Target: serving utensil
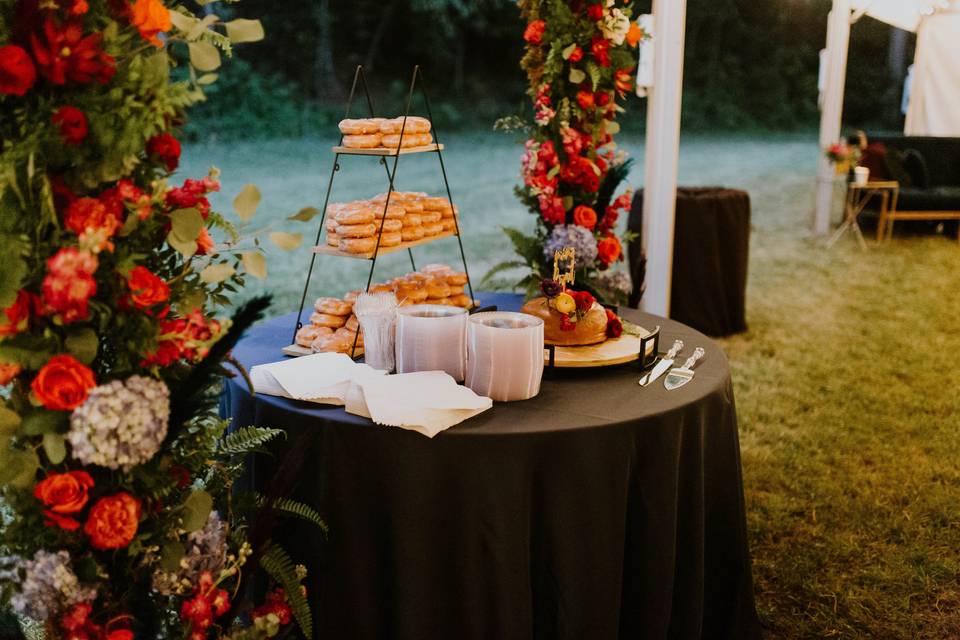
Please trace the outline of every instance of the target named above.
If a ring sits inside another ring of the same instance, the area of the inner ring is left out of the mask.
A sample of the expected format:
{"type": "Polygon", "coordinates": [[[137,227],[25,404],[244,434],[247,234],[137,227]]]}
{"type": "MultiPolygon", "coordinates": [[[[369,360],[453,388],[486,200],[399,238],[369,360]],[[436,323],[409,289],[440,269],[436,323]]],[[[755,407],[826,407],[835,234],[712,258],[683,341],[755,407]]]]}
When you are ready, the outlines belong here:
{"type": "Polygon", "coordinates": [[[682,349],[684,344],[682,340],[675,340],[674,344],[664,357],[655,365],[653,369],[642,377],[639,381],[639,386],[646,386],[657,379],[673,365],[676,357],[682,349]]]}
{"type": "Polygon", "coordinates": [[[673,390],[682,387],[693,379],[695,373],[693,368],[697,361],[704,357],[705,353],[703,348],[697,347],[693,354],[687,360],[682,367],[672,369],[665,379],[664,385],[667,390],[673,390]]]}

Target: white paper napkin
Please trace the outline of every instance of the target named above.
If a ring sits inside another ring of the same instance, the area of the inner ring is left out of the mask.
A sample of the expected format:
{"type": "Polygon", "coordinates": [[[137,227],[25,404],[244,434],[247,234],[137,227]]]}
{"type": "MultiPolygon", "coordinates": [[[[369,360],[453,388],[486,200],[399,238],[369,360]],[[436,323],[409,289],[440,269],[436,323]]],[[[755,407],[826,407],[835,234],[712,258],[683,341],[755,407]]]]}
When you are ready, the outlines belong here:
{"type": "Polygon", "coordinates": [[[356,379],[353,386],[347,394],[346,411],[370,418],[377,424],[399,427],[416,431],[431,438],[445,430],[491,408],[493,403],[490,398],[479,396],[469,389],[460,385],[449,375],[441,371],[430,371],[377,377],[369,376],[356,379]]]}
{"type": "Polygon", "coordinates": [[[332,405],[344,405],[347,393],[353,381],[362,379],[383,377],[385,372],[374,369],[364,364],[358,364],[346,355],[338,353],[320,353],[253,367],[250,373],[255,392],[332,405]]]}

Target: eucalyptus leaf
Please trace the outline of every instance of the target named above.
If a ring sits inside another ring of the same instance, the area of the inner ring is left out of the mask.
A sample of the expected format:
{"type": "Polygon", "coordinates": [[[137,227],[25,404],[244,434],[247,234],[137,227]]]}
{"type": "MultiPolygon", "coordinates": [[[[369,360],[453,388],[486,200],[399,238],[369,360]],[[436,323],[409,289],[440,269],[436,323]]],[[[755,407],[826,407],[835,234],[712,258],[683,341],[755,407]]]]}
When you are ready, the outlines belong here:
{"type": "Polygon", "coordinates": [[[194,208],[187,208],[173,211],[170,215],[171,221],[171,229],[181,240],[194,240],[200,235],[204,222],[200,212],[194,208]]]}
{"type": "Polygon", "coordinates": [[[197,70],[204,72],[214,71],[221,66],[221,58],[218,49],[213,45],[207,42],[200,41],[188,43],[190,62],[197,70]]]}
{"type": "Polygon", "coordinates": [[[169,541],[163,545],[161,549],[160,566],[164,571],[171,572],[176,572],[180,567],[180,562],[185,554],[185,548],[183,544],[178,541],[169,541]]]}
{"type": "Polygon", "coordinates": [[[55,465],[62,463],[66,457],[66,447],[64,435],[47,433],[43,437],[43,445],[44,451],[49,461],[55,465]]]}
{"type": "Polygon", "coordinates": [[[21,418],[19,414],[5,407],[0,406],[0,438],[12,436],[17,430],[21,423],[21,418]]]}
{"type": "Polygon", "coordinates": [[[288,220],[292,220],[304,222],[308,222],[321,213],[320,210],[313,207],[305,207],[295,214],[287,218],[288,220]]]}
{"type": "Polygon", "coordinates": [[[190,493],[183,505],[183,521],[182,528],[188,532],[193,532],[202,529],[206,523],[213,506],[213,499],[211,495],[205,491],[201,490],[195,490],[190,493]]]}
{"type": "Polygon", "coordinates": [[[0,362],[18,364],[27,369],[39,369],[52,357],[57,350],[56,339],[49,337],[23,333],[0,341],[0,362]]]}
{"type": "Polygon", "coordinates": [[[31,449],[24,451],[13,449],[7,446],[0,448],[0,485],[8,485],[19,488],[30,488],[34,483],[36,472],[39,465],[39,459],[36,453],[31,449]]]}
{"type": "Polygon", "coordinates": [[[295,249],[301,245],[303,238],[302,234],[298,233],[276,232],[272,232],[267,235],[271,242],[284,251],[289,251],[295,249]]]}
{"type": "Polygon", "coordinates": [[[564,48],[562,52],[562,56],[564,60],[568,60],[578,45],[576,43],[572,43],[565,48],[564,48]]]}
{"type": "Polygon", "coordinates": [[[198,19],[184,14],[177,11],[170,11],[169,13],[171,22],[175,28],[187,34],[199,21],[198,19]]]}
{"type": "Polygon", "coordinates": [[[609,134],[612,135],[619,133],[621,128],[619,123],[615,121],[611,120],[606,120],[604,124],[605,131],[609,134]]]}
{"type": "Polygon", "coordinates": [[[259,20],[241,19],[235,19],[225,24],[227,36],[233,43],[254,42],[263,40],[265,35],[263,26],[259,20]]]}
{"type": "Polygon", "coordinates": [[[586,74],[582,70],[571,68],[569,74],[569,81],[573,84],[579,84],[583,82],[586,78],[586,74]]]}
{"type": "Polygon", "coordinates": [[[262,254],[258,252],[246,252],[241,255],[244,268],[247,273],[261,280],[266,278],[267,272],[266,260],[262,254]]]}
{"type": "Polygon", "coordinates": [[[212,264],[208,266],[200,272],[200,277],[202,281],[210,284],[214,284],[222,282],[236,273],[234,267],[228,263],[219,263],[217,264],[212,264]]]}
{"type": "Polygon", "coordinates": [[[219,19],[217,15],[210,13],[196,23],[192,27],[187,34],[187,40],[196,40],[201,38],[206,30],[211,26],[216,23],[219,19]]]}
{"type": "Polygon", "coordinates": [[[259,190],[255,185],[247,184],[235,198],[233,202],[234,211],[244,222],[248,222],[256,212],[261,200],[261,194],[259,190]]]}
{"type": "Polygon", "coordinates": [[[70,333],[65,340],[67,350],[79,360],[85,364],[90,364],[95,358],[98,351],[99,341],[96,332],[91,328],[83,328],[70,333]]]}
{"type": "Polygon", "coordinates": [[[69,414],[63,411],[52,411],[39,409],[23,416],[20,430],[24,435],[32,436],[63,433],[67,431],[69,414]]]}
{"type": "Polygon", "coordinates": [[[184,257],[189,258],[193,256],[197,252],[198,248],[196,241],[183,241],[172,231],[168,234],[167,241],[169,245],[181,253],[184,257]]]}

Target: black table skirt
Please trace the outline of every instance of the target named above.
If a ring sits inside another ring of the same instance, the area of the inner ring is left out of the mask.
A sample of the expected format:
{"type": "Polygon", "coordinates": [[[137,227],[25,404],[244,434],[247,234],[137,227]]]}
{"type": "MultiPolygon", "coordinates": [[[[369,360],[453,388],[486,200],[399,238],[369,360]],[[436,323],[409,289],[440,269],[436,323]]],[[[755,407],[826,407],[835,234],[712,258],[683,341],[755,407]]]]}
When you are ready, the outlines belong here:
{"type": "MultiPolygon", "coordinates": [[[[276,536],[311,571],[307,582],[317,621],[317,637],[363,639],[472,639],[759,638],[747,547],[736,418],[728,367],[723,353],[705,337],[682,325],[634,312],[633,319],[643,326],[663,324],[664,340],[685,339],[687,353],[700,344],[708,351],[694,381],[679,391],[667,392],[660,382],[641,390],[635,366],[554,376],[545,380],[538,398],[502,405],[431,439],[406,430],[378,426],[337,408],[263,396],[251,397],[240,381],[229,381],[223,404],[236,423],[286,428],[290,437],[270,456],[254,461],[254,481],[264,489],[280,465],[284,476],[296,479],[292,496],[316,506],[331,526],[329,540],[309,525],[285,522],[276,536]]],[[[234,352],[246,366],[279,359],[279,349],[290,340],[293,315],[257,326],[234,352]]],[[[486,294],[481,302],[517,307],[518,298],[486,294]]]]}

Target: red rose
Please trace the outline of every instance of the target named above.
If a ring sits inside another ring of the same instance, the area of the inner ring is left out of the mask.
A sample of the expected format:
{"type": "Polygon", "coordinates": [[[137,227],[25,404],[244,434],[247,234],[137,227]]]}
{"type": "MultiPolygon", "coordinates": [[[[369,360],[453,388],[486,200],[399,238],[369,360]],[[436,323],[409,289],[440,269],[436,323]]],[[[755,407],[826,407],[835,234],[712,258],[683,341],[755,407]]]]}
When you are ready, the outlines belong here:
{"type": "Polygon", "coordinates": [[[99,199],[86,197],[76,199],[68,205],[64,217],[64,226],[78,235],[90,232],[103,231],[108,238],[113,236],[121,225],[122,204],[111,201],[108,195],[99,199]]]}
{"type": "Polygon", "coordinates": [[[528,24],[523,35],[524,40],[529,43],[535,45],[540,45],[542,42],[546,27],[545,21],[541,20],[536,20],[528,24]]]}
{"type": "Polygon", "coordinates": [[[31,89],[36,80],[36,70],[33,62],[27,52],[21,47],[14,45],[2,45],[0,49],[0,94],[23,96],[31,89]]]}
{"type": "Polygon", "coordinates": [[[578,312],[585,313],[591,309],[597,300],[587,291],[567,291],[575,300],[578,312]]]}
{"type": "Polygon", "coordinates": [[[569,55],[568,59],[571,63],[575,63],[580,61],[583,57],[583,50],[580,46],[575,46],[569,55]]]}
{"type": "Polygon", "coordinates": [[[50,475],[35,486],[34,496],[49,508],[44,511],[47,526],[58,526],[63,529],[70,531],[77,530],[81,524],[70,516],[81,511],[89,500],[88,491],[95,484],[92,478],[86,471],[72,471],[66,473],[50,475]]]}
{"type": "Polygon", "coordinates": [[[603,4],[592,4],[587,7],[587,15],[590,20],[594,21],[598,21],[602,19],[603,15],[603,4]]]}
{"type": "Polygon", "coordinates": [[[578,103],[581,109],[588,110],[594,108],[594,94],[589,91],[584,91],[582,90],[577,92],[576,97],[578,103]]]}
{"type": "Polygon", "coordinates": [[[45,366],[38,372],[31,385],[32,392],[44,407],[51,410],[71,411],[83,404],[92,388],[97,385],[92,371],[72,356],[65,354],[61,354],[51,358],[45,366]]]}
{"type": "Polygon", "coordinates": [[[0,318],[0,338],[11,336],[26,330],[28,328],[31,312],[32,303],[31,294],[24,290],[19,290],[15,300],[11,306],[3,310],[7,322],[2,323],[2,318],[0,318]]]}
{"type": "Polygon", "coordinates": [[[607,321],[607,337],[615,339],[621,336],[623,332],[623,328],[622,323],[619,317],[609,309],[606,309],[607,321]]]}
{"type": "Polygon", "coordinates": [[[595,95],[595,103],[601,107],[605,107],[611,101],[611,96],[609,92],[597,92],[595,95]]]}
{"type": "Polygon", "coordinates": [[[600,36],[594,36],[591,43],[591,53],[595,60],[603,67],[609,67],[611,63],[609,55],[610,41],[600,36]]]}
{"type": "Polygon", "coordinates": [[[93,275],[98,266],[96,257],[91,254],[82,252],[75,248],[70,247],[62,249],[47,261],[48,274],[43,282],[43,304],[47,313],[60,314],[65,325],[88,317],[88,300],[98,291],[93,275]]]}
{"type": "Polygon", "coordinates": [[[616,236],[610,235],[600,240],[597,246],[598,252],[598,256],[604,265],[609,265],[618,260],[622,257],[622,248],[619,240],[616,236]]]}
{"type": "Polygon", "coordinates": [[[52,123],[59,127],[60,134],[65,143],[71,145],[79,145],[86,137],[88,133],[88,125],[87,120],[82,111],[72,106],[63,106],[51,118],[52,123]]]}
{"type": "Polygon", "coordinates": [[[573,212],[573,219],[574,223],[587,229],[592,231],[595,227],[597,223],[597,214],[591,207],[584,205],[580,205],[575,208],[573,212]]]}
{"type": "Polygon", "coordinates": [[[141,501],[126,492],[121,492],[114,495],[104,497],[97,501],[90,510],[83,532],[89,537],[91,545],[96,549],[107,550],[124,548],[132,541],[136,534],[141,513],[141,501]]]}
{"type": "Polygon", "coordinates": [[[173,172],[178,167],[181,154],[181,146],[179,142],[175,137],[168,133],[163,133],[153,137],[147,142],[146,149],[147,155],[163,163],[169,172],[173,172]]]}
{"type": "Polygon", "coordinates": [[[0,363],[0,387],[8,385],[22,370],[19,364],[0,363]]]}
{"type": "Polygon", "coordinates": [[[127,277],[127,283],[130,290],[130,299],[135,306],[141,309],[146,309],[167,301],[170,296],[170,288],[164,280],[154,274],[145,267],[137,265],[131,270],[127,277]]]}
{"type": "Polygon", "coordinates": [[[60,25],[51,13],[44,22],[41,31],[30,35],[31,47],[41,74],[53,84],[62,85],[69,81],[84,84],[94,81],[104,84],[110,81],[116,72],[116,60],[102,50],[103,34],[97,33],[84,36],[82,22],[78,19],[71,19],[60,25]]]}

